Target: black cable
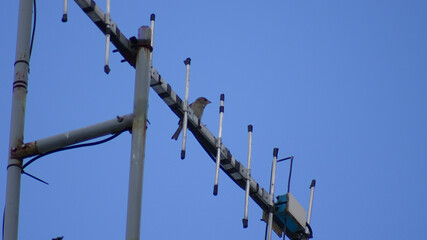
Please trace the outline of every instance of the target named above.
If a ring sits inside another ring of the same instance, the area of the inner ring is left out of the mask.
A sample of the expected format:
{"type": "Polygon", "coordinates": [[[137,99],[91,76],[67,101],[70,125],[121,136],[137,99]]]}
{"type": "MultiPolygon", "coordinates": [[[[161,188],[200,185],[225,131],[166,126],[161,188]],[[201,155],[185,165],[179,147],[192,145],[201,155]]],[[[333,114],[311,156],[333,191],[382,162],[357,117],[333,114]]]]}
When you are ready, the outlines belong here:
{"type": "Polygon", "coordinates": [[[48,185],[50,184],[45,181],[39,178],[35,177],[35,176],[28,173],[23,170],[21,170],[21,174],[24,174],[30,177],[43,183],[47,185],[48,185]]]}
{"type": "Polygon", "coordinates": [[[312,228],[311,227],[307,222],[306,225],[308,227],[310,234],[308,237],[308,238],[312,238],[313,237],[312,228]]]}
{"type": "Polygon", "coordinates": [[[287,157],[282,159],[277,160],[277,162],[285,161],[290,159],[291,161],[290,165],[290,169],[288,181],[288,186],[287,186],[288,188],[287,193],[291,192],[290,191],[290,185],[292,172],[292,168],[294,156],[289,156],[291,157],[287,157]]]}
{"type": "Polygon", "coordinates": [[[265,239],[263,240],[267,240],[267,235],[268,227],[268,223],[266,224],[265,233],[265,239]]]}
{"type": "MultiPolygon", "coordinates": [[[[117,133],[112,136],[102,140],[96,142],[81,144],[74,145],[67,147],[62,148],[55,150],[42,154],[39,155],[33,158],[25,164],[22,166],[21,171],[22,174],[25,174],[33,178],[46,184],[48,184],[48,183],[32,175],[25,172],[24,169],[25,168],[36,160],[49,154],[61,151],[84,147],[92,146],[104,143],[109,141],[115,138],[121,134],[122,132],[118,133],[117,133]]],[[[5,207],[4,209],[3,215],[2,234],[2,240],[4,240],[4,231],[5,211],[5,207]]]]}
{"type": "Polygon", "coordinates": [[[81,144],[74,145],[62,148],[48,152],[38,155],[33,158],[26,163],[22,166],[22,170],[35,161],[40,158],[53,153],[77,148],[84,147],[92,146],[104,143],[109,141],[115,138],[121,134],[122,132],[118,133],[117,133],[112,136],[102,140],[96,142],[81,144]]]}
{"type": "Polygon", "coordinates": [[[33,46],[34,38],[36,27],[36,14],[37,10],[36,5],[36,0],[34,0],[33,3],[34,12],[33,19],[33,27],[31,40],[30,44],[29,55],[29,59],[31,58],[32,50],[33,46]]]}
{"type": "Polygon", "coordinates": [[[290,192],[290,188],[291,176],[292,172],[293,158],[295,157],[291,156],[290,170],[289,174],[288,185],[288,192],[287,190],[288,194],[290,192]]]}

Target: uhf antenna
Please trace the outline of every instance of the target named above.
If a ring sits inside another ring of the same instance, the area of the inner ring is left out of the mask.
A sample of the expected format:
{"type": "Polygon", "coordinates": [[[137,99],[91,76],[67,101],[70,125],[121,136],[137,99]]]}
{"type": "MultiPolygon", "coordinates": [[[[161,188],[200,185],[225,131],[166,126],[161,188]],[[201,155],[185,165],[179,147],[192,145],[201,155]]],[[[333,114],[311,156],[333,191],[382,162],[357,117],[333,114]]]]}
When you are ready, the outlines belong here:
{"type": "Polygon", "coordinates": [[[184,63],[186,66],[186,82],[185,91],[184,110],[184,115],[182,125],[183,123],[183,135],[182,142],[181,159],[184,159],[185,157],[186,142],[187,130],[188,109],[188,102],[189,88],[190,68],[191,59],[189,58],[187,58],[184,62],[184,63]]]}
{"type": "Polygon", "coordinates": [[[104,71],[107,74],[109,74],[110,70],[109,65],[109,55],[110,37],[111,28],[110,9],[110,0],[107,0],[106,3],[106,13],[105,15],[106,31],[105,35],[106,37],[105,58],[104,71]]]}

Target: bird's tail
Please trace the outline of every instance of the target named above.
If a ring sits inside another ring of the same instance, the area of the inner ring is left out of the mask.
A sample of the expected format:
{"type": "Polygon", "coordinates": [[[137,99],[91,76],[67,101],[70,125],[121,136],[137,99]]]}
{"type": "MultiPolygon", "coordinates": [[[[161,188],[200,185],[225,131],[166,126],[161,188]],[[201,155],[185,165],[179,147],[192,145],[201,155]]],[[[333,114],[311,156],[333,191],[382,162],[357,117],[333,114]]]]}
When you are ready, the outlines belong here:
{"type": "Polygon", "coordinates": [[[182,124],[181,126],[180,124],[178,128],[171,138],[172,139],[177,140],[180,134],[180,131],[181,133],[183,126],[182,128],[182,124]]]}

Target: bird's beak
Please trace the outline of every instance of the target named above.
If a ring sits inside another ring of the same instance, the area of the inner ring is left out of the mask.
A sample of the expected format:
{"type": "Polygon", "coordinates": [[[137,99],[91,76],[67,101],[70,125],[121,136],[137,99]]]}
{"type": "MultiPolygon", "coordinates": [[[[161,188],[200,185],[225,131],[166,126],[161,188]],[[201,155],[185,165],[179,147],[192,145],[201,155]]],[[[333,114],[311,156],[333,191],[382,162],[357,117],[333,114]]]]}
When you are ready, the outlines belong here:
{"type": "Polygon", "coordinates": [[[211,103],[211,101],[207,100],[207,104],[211,103]]]}

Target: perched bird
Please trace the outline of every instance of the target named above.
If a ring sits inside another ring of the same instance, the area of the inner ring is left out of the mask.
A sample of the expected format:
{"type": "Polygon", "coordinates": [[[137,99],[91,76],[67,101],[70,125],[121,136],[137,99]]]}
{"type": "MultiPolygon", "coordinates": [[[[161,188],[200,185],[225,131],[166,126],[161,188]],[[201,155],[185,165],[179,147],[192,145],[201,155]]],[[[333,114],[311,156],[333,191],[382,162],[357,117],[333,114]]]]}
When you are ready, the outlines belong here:
{"type": "MultiPolygon", "coordinates": [[[[207,104],[211,103],[209,100],[203,97],[200,97],[197,99],[192,103],[189,106],[197,117],[200,119],[201,119],[204,110],[207,104]]],[[[182,130],[183,126],[182,120],[181,118],[178,124],[179,124],[179,126],[175,133],[173,135],[171,139],[173,139],[177,140],[179,135],[182,130]]]]}

